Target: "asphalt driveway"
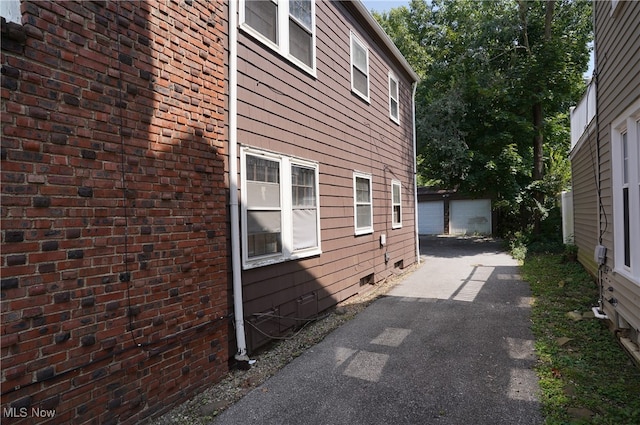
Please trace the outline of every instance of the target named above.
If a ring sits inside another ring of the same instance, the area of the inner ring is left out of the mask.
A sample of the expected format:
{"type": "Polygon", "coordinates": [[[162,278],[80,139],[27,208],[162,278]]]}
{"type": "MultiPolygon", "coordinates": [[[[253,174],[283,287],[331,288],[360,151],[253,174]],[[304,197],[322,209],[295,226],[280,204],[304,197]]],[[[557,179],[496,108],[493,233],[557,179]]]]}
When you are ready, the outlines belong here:
{"type": "Polygon", "coordinates": [[[336,330],[220,415],[213,424],[456,424],[542,424],[538,397],[538,383],[534,370],[533,338],[530,328],[530,286],[521,279],[516,262],[496,242],[474,238],[430,237],[421,239],[422,266],[406,278],[384,297],[374,302],[355,318],[336,330]]]}

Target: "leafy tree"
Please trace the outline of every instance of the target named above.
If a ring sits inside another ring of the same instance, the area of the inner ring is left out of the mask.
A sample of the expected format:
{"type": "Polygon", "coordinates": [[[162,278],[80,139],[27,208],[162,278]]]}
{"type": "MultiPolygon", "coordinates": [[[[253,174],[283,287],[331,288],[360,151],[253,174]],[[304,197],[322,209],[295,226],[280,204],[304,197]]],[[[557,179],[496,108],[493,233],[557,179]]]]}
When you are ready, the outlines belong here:
{"type": "Polygon", "coordinates": [[[482,1],[462,0],[413,0],[409,6],[393,9],[387,13],[374,15],[422,79],[416,94],[416,117],[420,172],[423,181],[457,188],[465,193],[493,193],[502,214],[502,224],[509,223],[514,230],[536,225],[568,183],[569,122],[567,112],[579,99],[584,89],[583,74],[586,70],[589,56],[588,43],[591,39],[590,2],[568,0],[542,1],[507,0],[482,1]]]}

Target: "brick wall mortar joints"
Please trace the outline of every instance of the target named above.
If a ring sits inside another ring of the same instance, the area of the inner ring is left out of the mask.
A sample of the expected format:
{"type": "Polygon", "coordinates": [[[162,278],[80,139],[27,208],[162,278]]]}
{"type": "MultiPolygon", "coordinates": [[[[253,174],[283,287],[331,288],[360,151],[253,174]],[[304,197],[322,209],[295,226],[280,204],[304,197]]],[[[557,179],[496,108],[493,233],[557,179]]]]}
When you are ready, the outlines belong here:
{"type": "MultiPolygon", "coordinates": [[[[141,332],[192,326],[218,315],[227,307],[199,295],[198,285],[204,283],[222,293],[226,292],[226,280],[213,281],[202,273],[212,267],[202,261],[218,256],[213,246],[226,246],[226,231],[209,234],[199,222],[204,221],[198,206],[208,202],[224,211],[224,197],[213,199],[214,192],[204,190],[214,173],[222,173],[224,161],[215,147],[222,148],[220,133],[201,125],[203,98],[224,96],[224,85],[216,84],[218,76],[194,71],[189,77],[212,83],[189,83],[185,88],[186,98],[171,105],[194,116],[180,123],[155,117],[157,93],[152,86],[160,74],[135,51],[156,57],[159,46],[150,30],[154,23],[140,19],[145,12],[131,4],[121,5],[127,11],[126,21],[113,22],[114,2],[76,3],[25,2],[24,50],[6,51],[3,32],[3,103],[11,112],[11,122],[2,138],[3,177],[14,171],[20,180],[4,185],[19,197],[3,192],[3,205],[17,202],[3,210],[3,222],[10,210],[12,224],[24,223],[26,228],[2,229],[2,265],[11,276],[2,278],[2,291],[10,296],[10,301],[46,296],[46,305],[22,308],[10,322],[2,321],[3,331],[11,330],[7,337],[41,334],[34,366],[82,348],[92,353],[124,346],[130,340],[120,334],[101,341],[106,320],[126,327],[126,307],[121,298],[125,287],[116,279],[122,270],[121,253],[118,249],[119,216],[101,217],[113,199],[122,205],[119,184],[105,184],[117,180],[119,172],[112,159],[119,141],[110,137],[109,120],[118,108],[127,108],[127,125],[135,126],[126,136],[128,183],[139,182],[124,199],[129,203],[153,200],[153,206],[132,208],[139,220],[131,223],[132,244],[143,248],[134,240],[144,234],[156,245],[170,234],[202,241],[197,250],[205,248],[199,261],[187,246],[152,252],[173,258],[171,280],[186,282],[175,291],[158,288],[169,299],[192,303],[179,308],[180,304],[157,304],[156,310],[171,320],[151,322],[142,310],[134,323],[141,332]],[[122,73],[112,72],[98,55],[89,57],[78,52],[96,52],[124,28],[119,38],[127,55],[122,73]],[[146,153],[158,148],[146,135],[143,127],[175,125],[167,153],[158,152],[161,160],[150,161],[146,153]],[[166,178],[168,199],[154,198],[160,173],[153,176],[146,172],[152,168],[184,170],[166,178]],[[126,82],[124,100],[117,105],[113,95],[119,91],[114,79],[119,76],[126,82]],[[183,218],[160,223],[176,210],[183,218]],[[112,229],[106,234],[91,232],[95,229],[112,229]],[[68,330],[56,325],[58,319],[65,322],[68,330]],[[61,24],[65,15],[72,23],[61,24]],[[105,306],[119,300],[109,311],[105,306]],[[20,198],[30,202],[20,206],[20,198]],[[189,182],[202,182],[189,188],[189,182]],[[20,170],[10,170],[19,163],[20,170]]],[[[77,404],[63,390],[59,400],[48,399],[47,403],[62,412],[59,418],[80,421],[95,412],[95,417],[119,417],[125,422],[144,415],[162,402],[163,394],[149,394],[144,403],[117,403],[123,397],[112,394],[103,402],[77,404]]],[[[163,257],[138,260],[135,251],[129,258],[137,290],[166,284],[164,280],[150,284],[155,276],[162,276],[163,257]]],[[[215,350],[196,339],[190,343],[210,365],[206,374],[215,378],[225,371],[227,354],[212,356],[226,349],[226,332],[217,331],[212,335],[221,342],[215,350]]],[[[56,378],[63,370],[55,366],[52,379],[48,368],[34,368],[30,378],[43,380],[49,388],[62,387],[65,381],[56,378]]],[[[45,403],[45,397],[34,391],[28,401],[18,392],[7,399],[15,405],[45,403]]],[[[176,394],[188,387],[191,394],[199,385],[188,372],[177,385],[176,394]]],[[[100,379],[106,386],[123,378],[116,370],[100,379]]],[[[226,270],[226,262],[217,261],[216,270],[226,270]]],[[[16,380],[26,376],[13,369],[16,380]]],[[[146,388],[142,378],[133,384],[146,388]]],[[[90,380],[79,388],[92,388],[90,380]]],[[[21,344],[20,338],[6,342],[21,344]]],[[[226,278],[226,271],[217,275],[226,278]]]]}

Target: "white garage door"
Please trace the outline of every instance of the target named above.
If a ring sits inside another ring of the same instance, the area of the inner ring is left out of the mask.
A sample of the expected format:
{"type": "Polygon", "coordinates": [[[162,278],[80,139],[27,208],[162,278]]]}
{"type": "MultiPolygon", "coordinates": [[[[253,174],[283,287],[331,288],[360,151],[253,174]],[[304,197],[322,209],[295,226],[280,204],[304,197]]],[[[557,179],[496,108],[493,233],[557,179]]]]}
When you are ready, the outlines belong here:
{"type": "Polygon", "coordinates": [[[491,234],[491,201],[488,199],[480,199],[478,200],[454,200],[450,201],[450,217],[449,234],[491,234]]]}
{"type": "Polygon", "coordinates": [[[418,222],[419,234],[424,235],[436,235],[444,233],[444,201],[427,201],[418,203],[418,222]]]}

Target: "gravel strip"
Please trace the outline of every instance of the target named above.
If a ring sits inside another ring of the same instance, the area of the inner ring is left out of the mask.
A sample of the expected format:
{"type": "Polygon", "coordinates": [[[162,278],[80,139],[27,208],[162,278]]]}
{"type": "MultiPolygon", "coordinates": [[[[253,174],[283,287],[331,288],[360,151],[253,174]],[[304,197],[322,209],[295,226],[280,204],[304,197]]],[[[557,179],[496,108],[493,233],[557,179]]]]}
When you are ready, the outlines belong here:
{"type": "Polygon", "coordinates": [[[280,340],[262,351],[251,356],[256,361],[249,370],[233,369],[218,383],[204,390],[196,396],[153,421],[151,425],[171,425],[176,424],[191,425],[210,424],[217,415],[272,376],[280,369],[306,350],[319,342],[328,334],[358,314],[376,299],[385,294],[404,278],[420,266],[415,264],[371,287],[365,292],[354,296],[340,303],[315,322],[311,322],[286,339],[280,340]]]}

